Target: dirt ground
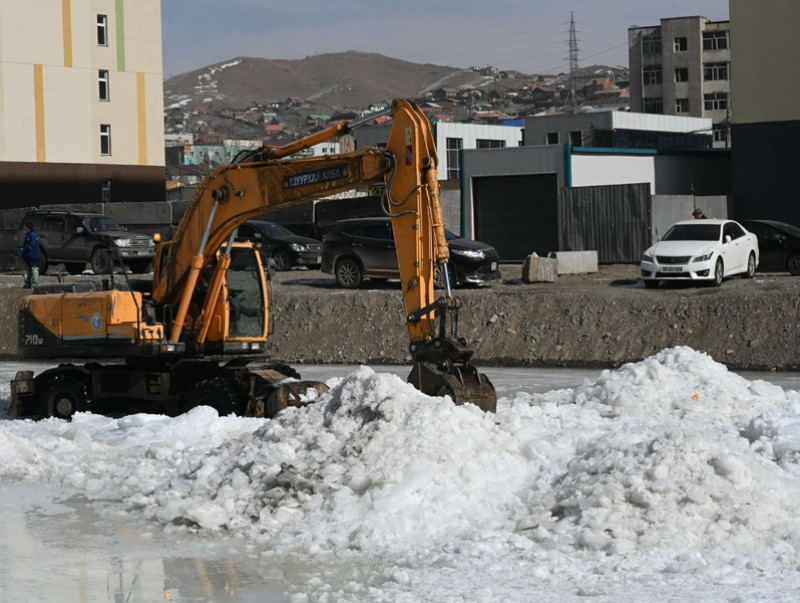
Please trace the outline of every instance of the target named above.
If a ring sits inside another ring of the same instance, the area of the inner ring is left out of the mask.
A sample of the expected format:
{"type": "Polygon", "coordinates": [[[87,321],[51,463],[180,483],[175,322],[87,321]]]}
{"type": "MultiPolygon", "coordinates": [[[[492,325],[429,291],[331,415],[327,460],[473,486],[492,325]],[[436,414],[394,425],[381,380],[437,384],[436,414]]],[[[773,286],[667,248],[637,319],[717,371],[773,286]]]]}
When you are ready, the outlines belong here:
{"type": "MultiPolygon", "coordinates": [[[[797,338],[800,327],[800,279],[787,274],[757,273],[755,279],[732,278],[718,288],[677,283],[647,290],[638,279],[638,265],[602,265],[598,273],[561,276],[553,283],[524,284],[521,280],[522,265],[501,265],[503,279],[487,287],[457,288],[454,293],[463,301],[458,330],[474,350],[476,364],[500,366],[614,366],[646,357],[667,347],[685,345],[710,354],[716,360],[736,369],[765,370],[799,370],[800,360],[797,338]]],[[[267,352],[276,359],[296,363],[360,363],[407,364],[410,360],[399,281],[348,291],[337,288],[332,275],[301,269],[277,273],[272,282],[270,314],[274,325],[267,352]]],[[[16,355],[16,306],[23,292],[20,275],[0,274],[0,355],[16,355]]],[[[43,282],[58,280],[52,275],[42,278],[43,282]]]]}
{"type": "MultiPolygon", "coordinates": [[[[755,279],[731,278],[719,288],[680,283],[663,284],[657,289],[646,289],[638,278],[638,265],[605,265],[593,274],[559,276],[554,283],[523,284],[521,265],[501,265],[503,279],[487,287],[455,289],[464,304],[460,316],[460,333],[473,345],[476,360],[484,364],[514,366],[615,366],[644,358],[667,347],[686,345],[705,352],[733,368],[759,370],[797,370],[800,366],[800,353],[796,341],[800,320],[800,280],[785,273],[757,273],[755,279]]],[[[353,292],[339,290],[330,274],[297,269],[277,274],[274,280],[276,305],[280,306],[282,296],[328,292],[307,310],[313,316],[315,345],[321,354],[315,360],[364,362],[383,359],[401,363],[408,361],[398,281],[353,292]],[[323,310],[339,306],[339,300],[349,299],[342,314],[323,310]],[[332,351],[332,359],[324,351],[332,351]]],[[[303,340],[302,330],[276,321],[275,345],[287,335],[303,340]]]]}

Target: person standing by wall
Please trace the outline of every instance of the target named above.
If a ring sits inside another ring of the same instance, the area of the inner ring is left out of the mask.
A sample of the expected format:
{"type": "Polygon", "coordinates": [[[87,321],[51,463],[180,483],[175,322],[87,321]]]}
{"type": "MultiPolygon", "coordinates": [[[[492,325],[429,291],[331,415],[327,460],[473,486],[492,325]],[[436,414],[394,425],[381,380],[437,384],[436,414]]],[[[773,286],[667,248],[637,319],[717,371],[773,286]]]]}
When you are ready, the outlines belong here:
{"type": "Polygon", "coordinates": [[[707,219],[707,217],[700,208],[695,208],[693,212],[693,217],[696,219],[707,219]]]}
{"type": "Polygon", "coordinates": [[[18,250],[18,254],[25,263],[24,288],[30,288],[39,285],[39,263],[41,256],[41,250],[37,234],[31,222],[26,222],[25,226],[26,230],[26,234],[23,244],[18,250]]]}

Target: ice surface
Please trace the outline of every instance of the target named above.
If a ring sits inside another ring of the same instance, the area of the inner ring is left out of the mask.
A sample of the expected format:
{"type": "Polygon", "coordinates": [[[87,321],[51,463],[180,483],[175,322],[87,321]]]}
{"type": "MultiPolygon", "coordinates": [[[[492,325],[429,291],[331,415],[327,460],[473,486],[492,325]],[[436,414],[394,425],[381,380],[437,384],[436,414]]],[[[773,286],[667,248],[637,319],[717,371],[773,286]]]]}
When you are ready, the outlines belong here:
{"type": "Polygon", "coordinates": [[[293,595],[297,601],[528,601],[543,595],[549,600],[664,600],[666,595],[694,600],[790,600],[800,583],[800,533],[796,520],[800,507],[800,398],[796,392],[735,375],[706,355],[681,346],[603,374],[581,387],[500,399],[496,415],[421,394],[396,376],[362,367],[343,379],[331,380],[332,390],[311,407],[287,410],[273,420],[219,416],[206,406],[176,418],[140,415],[117,419],[82,413],[71,421],[0,421],[0,480],[43,482],[157,523],[166,532],[233,535],[266,554],[312,559],[321,567],[344,563],[353,570],[347,579],[330,575],[310,582],[293,595]]]}

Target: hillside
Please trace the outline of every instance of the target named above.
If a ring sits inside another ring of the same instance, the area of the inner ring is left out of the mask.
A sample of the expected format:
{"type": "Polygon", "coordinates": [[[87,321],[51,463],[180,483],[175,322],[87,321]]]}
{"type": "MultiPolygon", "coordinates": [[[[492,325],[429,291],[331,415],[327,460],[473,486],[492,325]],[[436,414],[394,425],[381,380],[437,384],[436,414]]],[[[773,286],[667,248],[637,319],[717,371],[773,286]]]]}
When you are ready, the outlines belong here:
{"type": "MultiPolygon", "coordinates": [[[[414,63],[374,53],[350,51],[315,55],[298,60],[283,60],[247,57],[235,58],[170,78],[164,82],[165,122],[168,134],[193,133],[196,140],[213,142],[228,138],[258,140],[270,135],[276,143],[303,135],[320,125],[312,116],[319,114],[339,117],[358,114],[371,106],[395,98],[421,98],[442,88],[471,90],[475,93],[463,92],[458,103],[463,106],[468,100],[474,112],[477,98],[488,109],[512,117],[520,115],[518,104],[532,103],[531,90],[540,85],[549,87],[551,97],[568,81],[565,75],[542,77],[488,67],[467,69],[440,65],[414,63]],[[277,130],[266,131],[267,124],[273,124],[277,130]]],[[[597,79],[627,80],[627,69],[604,66],[593,66],[582,69],[578,79],[580,84],[597,79]]],[[[466,117],[466,111],[451,110],[451,118],[458,120],[466,117]]],[[[524,108],[524,114],[542,109],[529,106],[524,108]]]]}
{"type": "Polygon", "coordinates": [[[340,110],[363,107],[396,97],[415,97],[426,88],[454,81],[458,84],[480,77],[474,72],[451,67],[407,62],[377,54],[351,51],[344,53],[322,54],[298,60],[280,60],[246,57],[241,57],[170,78],[164,83],[165,107],[213,104],[215,108],[242,109],[254,103],[284,100],[290,97],[318,103],[330,113],[330,106],[340,110]]]}

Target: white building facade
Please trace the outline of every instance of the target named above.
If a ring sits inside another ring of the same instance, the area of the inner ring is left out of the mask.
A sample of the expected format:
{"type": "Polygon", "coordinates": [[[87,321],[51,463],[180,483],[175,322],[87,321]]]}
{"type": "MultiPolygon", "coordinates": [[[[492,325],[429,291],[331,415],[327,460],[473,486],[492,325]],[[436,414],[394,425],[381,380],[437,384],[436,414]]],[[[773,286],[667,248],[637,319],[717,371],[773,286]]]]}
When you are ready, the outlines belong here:
{"type": "Polygon", "coordinates": [[[160,0],[0,0],[0,182],[7,194],[2,199],[3,207],[52,203],[164,200],[163,80],[160,0]]]}

